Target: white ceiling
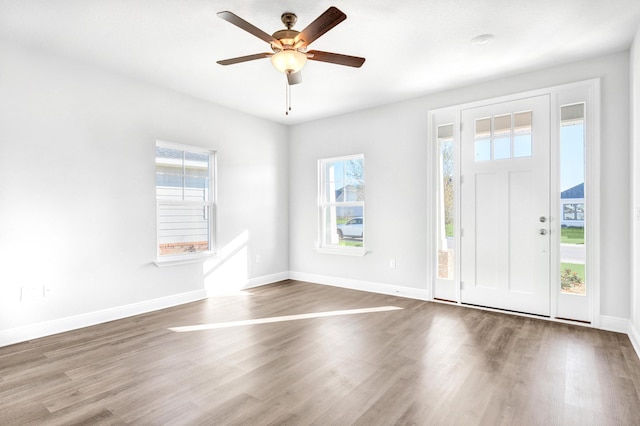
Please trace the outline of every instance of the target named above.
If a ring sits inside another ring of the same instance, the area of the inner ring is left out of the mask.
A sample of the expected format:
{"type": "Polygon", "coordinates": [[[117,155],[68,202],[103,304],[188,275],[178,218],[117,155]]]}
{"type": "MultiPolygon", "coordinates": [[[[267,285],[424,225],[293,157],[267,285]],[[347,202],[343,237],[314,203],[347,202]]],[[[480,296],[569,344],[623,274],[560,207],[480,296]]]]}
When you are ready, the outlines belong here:
{"type": "Polygon", "coordinates": [[[222,105],[281,123],[292,124],[393,102],[472,83],[628,49],[640,24],[640,0],[330,0],[311,1],[279,0],[25,0],[0,0],[0,39],[55,52],[222,105]],[[287,10],[296,13],[299,19],[294,29],[301,30],[330,6],[338,6],[349,18],[310,45],[313,49],[366,57],[366,63],[359,69],[313,61],[308,62],[303,71],[304,84],[292,87],[292,114],[285,116],[285,78],[265,59],[223,67],[216,60],[269,51],[268,44],[215,16],[218,11],[229,10],[268,33],[281,29],[280,15],[287,10]],[[473,37],[487,33],[495,34],[495,39],[486,46],[474,46],[469,42],[473,37]]]}

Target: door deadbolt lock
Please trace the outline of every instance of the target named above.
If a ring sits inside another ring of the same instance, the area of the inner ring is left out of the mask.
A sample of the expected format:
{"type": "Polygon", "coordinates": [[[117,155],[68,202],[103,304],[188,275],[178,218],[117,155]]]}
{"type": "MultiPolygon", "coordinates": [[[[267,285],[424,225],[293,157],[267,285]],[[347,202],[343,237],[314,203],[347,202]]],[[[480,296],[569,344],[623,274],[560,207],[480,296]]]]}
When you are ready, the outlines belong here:
{"type": "Polygon", "coordinates": [[[540,235],[545,235],[547,234],[547,230],[545,229],[540,229],[539,232],[540,235]]]}
{"type": "Polygon", "coordinates": [[[539,218],[540,223],[541,222],[542,223],[546,222],[546,217],[542,216],[539,218]]]}

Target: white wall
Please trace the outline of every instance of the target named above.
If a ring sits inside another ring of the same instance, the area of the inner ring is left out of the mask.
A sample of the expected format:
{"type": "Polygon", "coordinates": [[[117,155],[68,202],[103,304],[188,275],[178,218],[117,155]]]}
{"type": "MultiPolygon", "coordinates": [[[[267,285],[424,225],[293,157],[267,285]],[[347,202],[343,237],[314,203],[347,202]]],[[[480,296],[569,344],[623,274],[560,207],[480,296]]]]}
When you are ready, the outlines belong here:
{"type": "MultiPolygon", "coordinates": [[[[2,332],[184,293],[192,293],[232,281],[238,283],[269,281],[273,277],[286,276],[286,271],[385,284],[419,291],[426,289],[427,110],[597,77],[602,77],[602,204],[602,315],[630,318],[629,193],[629,56],[627,52],[426,96],[409,101],[287,128],[50,54],[0,42],[0,278],[0,345],[2,332]],[[218,150],[219,233],[223,261],[163,268],[152,265],[155,251],[154,145],[156,138],[218,150]],[[367,257],[349,257],[316,253],[317,159],[364,152],[367,170],[367,257]],[[53,294],[40,300],[20,302],[20,287],[47,284],[53,294]],[[396,259],[397,269],[389,269],[388,260],[396,259]]],[[[634,101],[638,104],[638,41],[634,48],[634,101]]],[[[635,292],[636,306],[640,306],[640,291],[635,292]]]]}
{"type": "Polygon", "coordinates": [[[349,278],[375,287],[377,283],[426,291],[428,281],[426,229],[427,189],[427,110],[599,77],[602,81],[601,91],[602,107],[601,216],[603,226],[601,247],[602,261],[601,314],[628,319],[630,314],[629,201],[629,53],[624,52],[582,62],[534,72],[422,97],[417,99],[295,126],[290,129],[290,269],[299,276],[349,278]],[[366,257],[352,257],[316,253],[317,226],[316,195],[317,190],[316,161],[321,158],[364,152],[366,160],[366,192],[367,248],[370,252],[366,257]],[[389,269],[389,261],[396,258],[397,269],[389,269]]]}
{"type": "Polygon", "coordinates": [[[631,87],[631,142],[632,152],[631,161],[632,173],[631,177],[632,215],[630,222],[632,226],[632,260],[631,264],[632,278],[632,293],[630,298],[632,305],[632,329],[630,335],[639,354],[640,352],[640,28],[639,26],[631,51],[630,77],[631,87]]]}
{"type": "Polygon", "coordinates": [[[288,272],[287,168],[288,160],[287,130],[284,126],[259,119],[56,56],[3,42],[0,46],[0,248],[0,332],[9,330],[185,293],[204,294],[204,287],[224,284],[217,279],[221,270],[238,283],[254,282],[288,272]],[[218,242],[226,256],[221,262],[187,265],[159,268],[152,263],[156,255],[155,139],[210,148],[218,152],[218,242]],[[20,302],[21,286],[48,285],[52,291],[48,298],[20,302]],[[258,253],[262,262],[253,261],[258,253]],[[233,241],[233,250],[226,248],[233,241]]]}

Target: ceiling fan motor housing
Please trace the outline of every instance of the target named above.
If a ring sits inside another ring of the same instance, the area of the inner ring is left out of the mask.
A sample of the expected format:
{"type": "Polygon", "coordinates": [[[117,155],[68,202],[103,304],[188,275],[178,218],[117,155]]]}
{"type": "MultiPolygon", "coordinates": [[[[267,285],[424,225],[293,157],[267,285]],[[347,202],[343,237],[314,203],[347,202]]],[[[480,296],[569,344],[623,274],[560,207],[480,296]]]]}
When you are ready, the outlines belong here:
{"type": "MultiPolygon", "coordinates": [[[[275,32],[272,36],[276,39],[280,41],[284,50],[288,50],[293,49],[295,42],[295,38],[300,32],[295,30],[289,29],[283,29],[275,32]]],[[[275,51],[282,50],[272,44],[272,49],[275,51]]]]}

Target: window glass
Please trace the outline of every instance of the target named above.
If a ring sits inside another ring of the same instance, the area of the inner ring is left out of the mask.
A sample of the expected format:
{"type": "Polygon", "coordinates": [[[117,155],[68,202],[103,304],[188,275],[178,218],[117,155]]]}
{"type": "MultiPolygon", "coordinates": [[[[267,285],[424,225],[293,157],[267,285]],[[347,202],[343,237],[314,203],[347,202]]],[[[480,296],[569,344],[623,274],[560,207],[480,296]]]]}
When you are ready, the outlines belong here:
{"type": "Polygon", "coordinates": [[[438,250],[437,254],[438,278],[454,280],[455,262],[454,237],[455,237],[454,214],[455,187],[454,186],[454,155],[453,132],[453,124],[447,124],[438,127],[437,134],[438,136],[437,140],[440,155],[438,179],[439,206],[438,211],[438,250]]]}
{"type": "Polygon", "coordinates": [[[213,204],[212,200],[213,152],[205,151],[201,149],[186,147],[179,149],[170,144],[158,142],[156,148],[156,180],[158,248],[157,246],[158,259],[176,255],[188,255],[196,253],[209,252],[213,250],[213,204]]]}
{"type": "Polygon", "coordinates": [[[363,248],[365,235],[364,228],[365,176],[363,155],[334,158],[320,160],[320,190],[319,199],[321,200],[320,247],[345,248],[363,248]]]}
{"type": "Polygon", "coordinates": [[[530,157],[532,154],[532,137],[531,133],[532,129],[532,111],[527,111],[514,114],[514,158],[523,157],[530,157]]]}
{"type": "Polygon", "coordinates": [[[532,137],[531,133],[532,117],[532,111],[522,112],[478,119],[475,121],[475,161],[484,161],[526,157],[531,157],[532,153],[532,137]]]}
{"type": "Polygon", "coordinates": [[[561,106],[560,151],[560,170],[561,242],[561,278],[561,292],[569,294],[586,295],[587,287],[585,271],[588,266],[586,262],[586,251],[585,236],[587,231],[585,221],[588,203],[585,196],[585,118],[584,103],[561,106]]]}
{"type": "Polygon", "coordinates": [[[475,120],[475,161],[486,161],[491,160],[491,118],[484,118],[475,120]]]}

